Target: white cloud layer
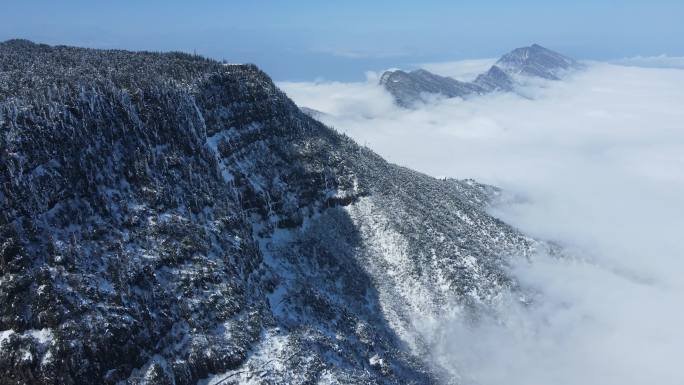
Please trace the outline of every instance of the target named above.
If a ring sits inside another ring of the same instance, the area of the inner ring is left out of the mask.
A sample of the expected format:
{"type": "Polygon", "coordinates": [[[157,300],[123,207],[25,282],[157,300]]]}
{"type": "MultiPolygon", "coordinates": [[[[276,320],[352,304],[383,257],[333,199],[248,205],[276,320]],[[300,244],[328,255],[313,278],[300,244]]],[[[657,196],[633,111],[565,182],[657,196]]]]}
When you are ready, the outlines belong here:
{"type": "Polygon", "coordinates": [[[443,99],[415,111],[395,108],[389,95],[379,87],[374,73],[366,83],[284,83],[280,86],[299,104],[327,113],[321,119],[392,161],[436,176],[469,177],[503,187],[514,199],[493,209],[495,215],[537,237],[556,241],[572,250],[577,259],[564,261],[540,255],[534,263],[518,265],[513,273],[527,286],[541,291],[536,304],[524,310],[514,301],[499,308],[499,318],[473,327],[447,316],[426,328],[426,336],[436,338],[435,356],[455,372],[466,373],[480,384],[604,384],[684,384],[681,361],[684,345],[684,157],[684,71],[592,64],[589,69],[561,82],[549,82],[524,91],[532,100],[506,93],[467,100],[443,99]]]}
{"type": "Polygon", "coordinates": [[[661,55],[657,56],[638,56],[629,58],[625,58],[613,61],[613,63],[622,65],[635,66],[649,68],[675,68],[684,69],[684,57],[671,56],[665,55],[661,55]]]}

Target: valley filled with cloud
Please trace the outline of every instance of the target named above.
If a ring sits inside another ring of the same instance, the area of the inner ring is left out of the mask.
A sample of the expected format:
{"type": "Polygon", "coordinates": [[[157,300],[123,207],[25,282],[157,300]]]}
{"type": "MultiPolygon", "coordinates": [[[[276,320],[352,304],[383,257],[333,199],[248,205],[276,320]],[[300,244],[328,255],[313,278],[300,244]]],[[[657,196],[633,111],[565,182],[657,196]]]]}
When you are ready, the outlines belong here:
{"type": "MultiPolygon", "coordinates": [[[[426,339],[432,341],[435,359],[455,373],[466,373],[481,384],[525,384],[536,383],[571,384],[674,384],[682,378],[680,355],[684,340],[684,308],[680,305],[684,294],[684,244],[681,231],[684,227],[684,101],[684,70],[639,65],[656,59],[631,60],[628,66],[594,62],[561,81],[538,81],[525,85],[515,93],[499,93],[466,99],[435,99],[414,109],[397,108],[390,94],[378,85],[379,74],[367,73],[367,82],[286,82],[278,84],[298,105],[317,110],[316,117],[391,161],[437,177],[472,178],[504,189],[500,201],[489,209],[498,217],[536,238],[556,243],[566,251],[563,256],[537,255],[531,262],[515,258],[511,269],[523,286],[536,295],[532,298],[501,298],[500,307],[475,324],[459,319],[458,312],[438,320],[415,320],[426,339]]],[[[434,72],[467,80],[492,62],[487,60],[449,63],[433,63],[423,66],[434,72]]]]}

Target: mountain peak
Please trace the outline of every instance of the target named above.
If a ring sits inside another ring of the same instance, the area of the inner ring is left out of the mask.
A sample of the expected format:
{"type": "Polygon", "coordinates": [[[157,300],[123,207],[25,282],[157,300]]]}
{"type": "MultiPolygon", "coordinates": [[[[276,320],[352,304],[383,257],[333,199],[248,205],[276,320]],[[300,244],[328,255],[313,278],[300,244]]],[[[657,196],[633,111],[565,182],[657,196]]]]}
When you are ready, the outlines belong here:
{"type": "Polygon", "coordinates": [[[567,71],[582,67],[577,61],[534,43],[530,46],[517,48],[501,57],[488,71],[479,75],[473,82],[461,82],[449,77],[434,74],[424,69],[418,69],[408,72],[400,70],[389,70],[383,73],[380,79],[379,84],[385,87],[394,97],[397,104],[403,107],[413,107],[418,102],[426,100],[426,96],[430,94],[438,94],[448,98],[455,97],[465,97],[498,91],[509,92],[515,89],[516,77],[521,76],[537,77],[550,80],[557,80],[567,71]]]}
{"type": "Polygon", "coordinates": [[[539,77],[552,80],[558,80],[562,72],[570,70],[579,67],[579,63],[573,59],[541,46],[535,43],[530,46],[517,48],[501,57],[495,64],[510,75],[518,75],[539,77]]]}

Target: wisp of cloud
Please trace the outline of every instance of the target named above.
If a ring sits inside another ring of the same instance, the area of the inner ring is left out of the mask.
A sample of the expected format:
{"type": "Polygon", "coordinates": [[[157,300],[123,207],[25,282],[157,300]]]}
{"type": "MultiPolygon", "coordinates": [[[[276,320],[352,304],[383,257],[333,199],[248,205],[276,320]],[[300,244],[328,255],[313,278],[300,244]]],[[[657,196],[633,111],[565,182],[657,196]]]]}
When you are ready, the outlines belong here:
{"type": "MultiPolygon", "coordinates": [[[[435,176],[469,177],[504,188],[507,198],[491,208],[493,214],[536,238],[556,242],[567,250],[568,257],[537,256],[531,263],[517,262],[511,272],[524,286],[539,294],[530,305],[523,306],[515,298],[501,303],[494,316],[476,325],[466,324],[455,316],[429,322],[422,330],[434,343],[434,358],[465,381],[483,384],[684,384],[681,356],[684,347],[684,145],[684,70],[634,67],[591,63],[587,69],[559,82],[545,82],[520,90],[525,97],[510,93],[468,99],[440,99],[412,111],[394,106],[390,95],[377,85],[377,75],[370,73],[366,83],[281,83],[281,87],[300,105],[322,111],[321,120],[370,147],[389,160],[435,176]]],[[[444,66],[444,72],[458,67],[444,66]]]]}

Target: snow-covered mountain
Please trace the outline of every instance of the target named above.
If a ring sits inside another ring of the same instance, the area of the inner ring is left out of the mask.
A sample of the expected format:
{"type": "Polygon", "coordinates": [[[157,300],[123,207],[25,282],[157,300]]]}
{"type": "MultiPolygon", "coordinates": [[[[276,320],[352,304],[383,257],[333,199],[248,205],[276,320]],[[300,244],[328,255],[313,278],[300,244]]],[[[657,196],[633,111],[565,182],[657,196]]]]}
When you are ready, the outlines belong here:
{"type": "Polygon", "coordinates": [[[580,63],[573,59],[543,47],[537,44],[526,47],[518,48],[503,56],[494,64],[510,75],[519,75],[537,77],[552,80],[559,80],[563,73],[575,69],[581,68],[580,63]]]}
{"type": "Polygon", "coordinates": [[[255,66],[223,64],[189,54],[82,49],[12,40],[0,44],[0,374],[0,384],[193,384],[197,383],[330,384],[429,384],[453,381],[429,359],[428,348],[414,329],[412,316],[439,313],[448,302],[473,315],[505,293],[519,289],[505,271],[510,257],[524,257],[541,245],[486,213],[485,203],[499,191],[469,180],[440,180],[386,162],[376,154],[306,115],[255,66]]]}
{"type": "Polygon", "coordinates": [[[551,80],[558,80],[567,72],[581,68],[581,64],[575,60],[535,44],[528,47],[518,48],[503,56],[486,72],[479,75],[473,82],[463,82],[447,77],[440,76],[423,69],[407,72],[400,70],[393,70],[384,72],[380,79],[380,84],[386,88],[393,96],[398,105],[404,107],[412,107],[420,102],[424,102],[437,95],[448,98],[455,97],[466,97],[501,91],[510,92],[514,90],[521,77],[536,77],[551,80]]]}

